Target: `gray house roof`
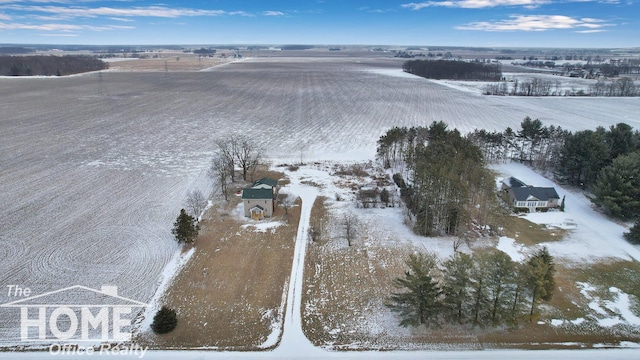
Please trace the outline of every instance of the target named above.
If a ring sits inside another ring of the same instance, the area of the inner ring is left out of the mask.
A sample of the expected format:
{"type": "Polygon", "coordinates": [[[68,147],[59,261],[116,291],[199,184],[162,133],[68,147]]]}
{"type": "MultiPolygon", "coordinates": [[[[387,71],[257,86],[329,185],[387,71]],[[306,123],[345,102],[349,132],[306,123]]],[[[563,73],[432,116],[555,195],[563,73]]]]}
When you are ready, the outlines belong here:
{"type": "Polygon", "coordinates": [[[506,186],[510,188],[521,187],[525,187],[527,186],[525,183],[518,179],[514,177],[508,177],[503,180],[503,182],[506,186]]]}
{"type": "Polygon", "coordinates": [[[554,187],[533,187],[523,186],[521,187],[512,187],[511,190],[513,194],[516,201],[548,201],[552,199],[560,199],[554,187]]]}
{"type": "Polygon", "coordinates": [[[270,189],[260,189],[248,188],[244,188],[242,192],[242,199],[261,199],[259,200],[266,199],[264,200],[269,199],[269,200],[273,199],[273,191],[270,189]]]}

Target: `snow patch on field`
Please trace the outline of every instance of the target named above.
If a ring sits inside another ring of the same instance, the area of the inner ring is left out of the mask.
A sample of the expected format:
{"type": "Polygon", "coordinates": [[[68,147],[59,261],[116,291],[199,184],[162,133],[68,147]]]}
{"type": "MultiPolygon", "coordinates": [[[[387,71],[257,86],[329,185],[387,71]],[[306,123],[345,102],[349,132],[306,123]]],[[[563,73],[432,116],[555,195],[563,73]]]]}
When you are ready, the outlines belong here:
{"type": "Polygon", "coordinates": [[[401,69],[381,69],[378,68],[374,69],[370,69],[365,71],[376,74],[388,76],[401,78],[418,79],[422,79],[421,77],[406,72],[401,69]]]}
{"type": "Polygon", "coordinates": [[[544,225],[555,228],[571,230],[576,228],[577,224],[575,220],[571,218],[570,214],[566,212],[556,211],[551,211],[547,212],[542,212],[525,214],[524,217],[528,220],[534,223],[544,225]]]}
{"type": "MultiPolygon", "coordinates": [[[[595,313],[590,316],[600,327],[611,327],[620,324],[624,324],[636,327],[640,325],[640,317],[634,313],[632,309],[637,302],[634,296],[630,295],[615,287],[609,287],[608,292],[611,300],[605,300],[594,294],[598,291],[593,285],[583,282],[578,282],[577,285],[580,289],[581,294],[589,301],[588,307],[595,313]]],[[[570,321],[573,325],[578,325],[584,322],[585,318],[580,318],[570,321]]],[[[558,320],[554,323],[552,320],[552,325],[559,326],[564,324],[563,320],[558,320]]]]}
{"type": "Polygon", "coordinates": [[[241,224],[241,228],[246,229],[252,229],[253,231],[266,233],[269,229],[272,233],[280,226],[284,223],[280,221],[272,221],[268,222],[260,221],[255,221],[250,223],[242,225],[241,224]]]}
{"type": "Polygon", "coordinates": [[[500,237],[498,242],[497,249],[502,251],[509,255],[513,261],[517,262],[521,262],[525,259],[524,252],[524,246],[520,244],[516,244],[515,240],[511,238],[507,237],[500,237]]]}

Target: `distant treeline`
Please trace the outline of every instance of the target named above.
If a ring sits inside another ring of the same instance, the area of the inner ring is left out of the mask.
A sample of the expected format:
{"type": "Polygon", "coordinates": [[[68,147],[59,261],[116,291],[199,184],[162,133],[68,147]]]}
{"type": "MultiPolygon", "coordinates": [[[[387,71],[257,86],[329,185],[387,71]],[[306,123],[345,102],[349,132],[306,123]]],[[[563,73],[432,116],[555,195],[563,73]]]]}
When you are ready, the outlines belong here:
{"type": "Polygon", "coordinates": [[[280,48],[283,50],[305,50],[312,49],[315,47],[311,45],[285,45],[280,48]]]}
{"type": "Polygon", "coordinates": [[[25,54],[35,52],[35,49],[33,49],[22,47],[1,47],[0,45],[0,54],[25,54]]]}
{"type": "Polygon", "coordinates": [[[488,95],[497,95],[504,96],[508,95],[515,96],[597,96],[620,97],[631,97],[640,95],[638,87],[631,78],[623,77],[616,80],[609,81],[603,80],[599,80],[595,83],[589,86],[589,90],[577,89],[562,89],[562,82],[558,80],[553,81],[536,78],[527,80],[515,81],[510,83],[503,81],[486,85],[483,90],[483,94],[488,95]]]}
{"type": "Polygon", "coordinates": [[[411,60],[406,62],[402,65],[404,71],[412,74],[431,79],[473,80],[477,80],[496,81],[502,79],[501,65],[478,62],[452,61],[440,60],[433,61],[429,60],[411,60]]]}
{"type": "Polygon", "coordinates": [[[88,56],[0,56],[0,75],[9,76],[59,76],[108,69],[108,64],[94,57],[88,56]]]}

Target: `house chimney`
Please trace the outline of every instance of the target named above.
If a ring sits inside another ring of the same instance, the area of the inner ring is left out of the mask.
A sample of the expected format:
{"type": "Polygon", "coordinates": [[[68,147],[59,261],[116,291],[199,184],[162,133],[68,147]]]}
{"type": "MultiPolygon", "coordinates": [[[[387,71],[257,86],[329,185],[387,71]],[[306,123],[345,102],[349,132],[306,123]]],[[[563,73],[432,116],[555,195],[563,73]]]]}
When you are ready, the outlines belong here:
{"type": "Polygon", "coordinates": [[[117,286],[105,285],[104,284],[101,288],[101,292],[108,295],[113,296],[118,296],[118,290],[117,286]]]}

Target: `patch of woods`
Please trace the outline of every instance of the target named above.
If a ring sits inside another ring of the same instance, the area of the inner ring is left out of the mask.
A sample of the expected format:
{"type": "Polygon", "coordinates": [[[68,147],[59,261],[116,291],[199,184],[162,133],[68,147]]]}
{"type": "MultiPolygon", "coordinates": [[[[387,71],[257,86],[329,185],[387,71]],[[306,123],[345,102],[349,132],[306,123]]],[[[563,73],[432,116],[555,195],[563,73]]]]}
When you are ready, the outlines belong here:
{"type": "Polygon", "coordinates": [[[91,56],[76,56],[69,55],[67,56],[0,56],[0,75],[9,76],[60,76],[95,71],[103,70],[108,68],[108,63],[91,56]]]}
{"type": "Polygon", "coordinates": [[[588,90],[578,89],[563,89],[561,80],[555,80],[555,81],[537,78],[533,78],[526,80],[516,80],[511,82],[503,81],[486,85],[483,90],[483,95],[516,96],[588,96],[621,97],[629,97],[638,96],[640,93],[633,79],[627,77],[623,77],[616,80],[599,80],[595,83],[589,86],[588,90]]]}
{"type": "Polygon", "coordinates": [[[497,222],[502,212],[496,197],[494,175],[486,168],[482,153],[478,147],[468,139],[462,137],[458,130],[449,130],[444,122],[433,122],[429,127],[395,128],[390,130],[379,139],[377,147],[377,155],[386,168],[400,169],[404,174],[397,172],[392,176],[409,211],[406,215],[406,220],[417,234],[427,236],[449,235],[458,236],[477,229],[488,230],[497,228],[497,222]],[[495,225],[486,227],[487,223],[495,225]]]}
{"type": "Polygon", "coordinates": [[[553,259],[545,247],[538,249],[525,263],[515,262],[505,253],[495,249],[474,252],[472,256],[459,251],[440,264],[434,255],[420,253],[410,255],[406,263],[408,268],[403,276],[393,280],[393,285],[397,290],[386,301],[386,306],[400,315],[400,326],[415,326],[438,327],[445,323],[460,324],[469,324],[473,326],[497,326],[504,325],[515,326],[524,319],[531,321],[535,319],[538,307],[541,302],[551,300],[555,287],[555,267],[553,259]]]}
{"type": "Polygon", "coordinates": [[[599,127],[594,130],[584,130],[572,132],[553,126],[545,126],[540,120],[527,117],[522,122],[518,131],[508,128],[501,132],[488,132],[484,130],[477,130],[467,135],[468,139],[479,148],[486,162],[516,161],[524,163],[554,178],[560,183],[581,188],[596,206],[600,207],[608,216],[625,221],[635,221],[635,226],[624,236],[631,242],[640,243],[638,217],[640,213],[640,133],[627,124],[619,123],[608,128],[599,127]]]}
{"type": "Polygon", "coordinates": [[[472,62],[449,60],[408,60],[403,65],[403,71],[426,78],[433,79],[471,80],[497,81],[502,78],[501,64],[497,63],[487,63],[476,61],[472,62]]]}
{"type": "Polygon", "coordinates": [[[498,227],[503,210],[496,198],[494,176],[484,165],[489,162],[518,161],[554,178],[560,183],[581,188],[594,203],[607,215],[625,221],[636,221],[635,225],[625,236],[629,242],[640,243],[640,229],[638,217],[640,213],[640,133],[625,123],[595,129],[571,132],[555,126],[546,126],[539,120],[526,117],[517,132],[508,127],[503,131],[476,130],[463,137],[457,130],[449,130],[443,122],[433,122],[430,127],[392,128],[379,138],[377,145],[377,156],[385,168],[395,171],[393,178],[408,209],[406,219],[417,234],[427,236],[450,235],[465,235],[471,232],[490,232],[498,227]]]}

